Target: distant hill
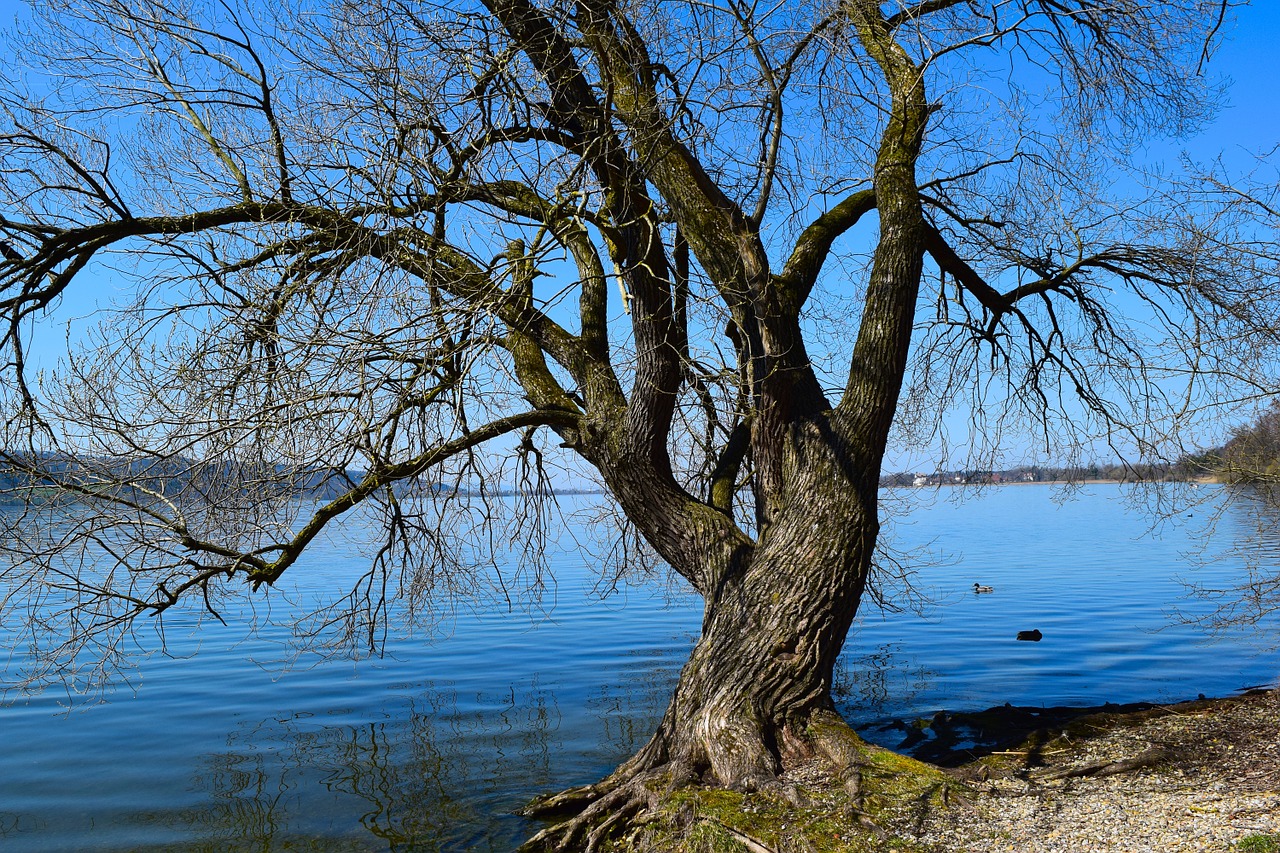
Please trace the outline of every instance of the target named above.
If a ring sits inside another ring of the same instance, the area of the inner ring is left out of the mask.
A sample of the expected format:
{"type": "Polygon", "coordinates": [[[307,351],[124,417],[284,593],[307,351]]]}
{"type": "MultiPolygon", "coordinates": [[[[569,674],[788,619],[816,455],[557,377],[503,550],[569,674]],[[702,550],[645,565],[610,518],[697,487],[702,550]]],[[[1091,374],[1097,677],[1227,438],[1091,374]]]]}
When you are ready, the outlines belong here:
{"type": "Polygon", "coordinates": [[[1280,482],[1280,401],[1275,401],[1253,421],[1237,428],[1225,444],[1189,459],[1188,464],[1197,468],[1204,474],[1224,482],[1245,483],[1280,482]]]}
{"type": "MultiPolygon", "coordinates": [[[[312,465],[296,466],[225,462],[201,462],[187,459],[79,457],[55,453],[26,454],[0,450],[0,505],[46,499],[56,493],[80,489],[90,492],[112,492],[116,490],[144,490],[168,496],[183,494],[210,495],[252,491],[268,498],[293,497],[327,501],[342,495],[366,476],[362,470],[312,465]]],[[[477,493],[463,485],[411,479],[395,483],[394,492],[401,498],[444,493],[468,495],[477,493]]],[[[595,488],[567,487],[553,490],[560,495],[600,493],[595,488]]],[[[490,497],[516,494],[515,488],[498,487],[485,490],[490,497]]]]}
{"type": "Polygon", "coordinates": [[[79,457],[58,453],[21,453],[0,450],[0,502],[13,503],[62,491],[112,492],[118,490],[143,490],[168,496],[193,492],[210,494],[238,490],[259,490],[276,497],[284,494],[321,498],[336,497],[360,479],[362,473],[318,466],[265,465],[225,462],[206,463],[182,458],[158,458],[148,457],[114,458],[98,456],[79,457]]]}

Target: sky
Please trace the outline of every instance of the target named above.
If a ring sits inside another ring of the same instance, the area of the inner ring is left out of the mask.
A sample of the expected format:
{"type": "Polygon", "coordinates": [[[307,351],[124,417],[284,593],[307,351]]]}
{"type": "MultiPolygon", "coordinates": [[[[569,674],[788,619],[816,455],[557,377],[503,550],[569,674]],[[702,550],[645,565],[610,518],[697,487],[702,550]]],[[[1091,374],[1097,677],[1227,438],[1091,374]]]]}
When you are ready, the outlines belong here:
{"type": "MultiPolygon", "coordinates": [[[[1160,141],[1149,146],[1146,153],[1153,163],[1165,162],[1173,167],[1182,153],[1204,163],[1222,156],[1229,165],[1242,170],[1253,165],[1257,153],[1266,152],[1280,144],[1280,88],[1278,84],[1276,54],[1280,39],[1280,3],[1261,1],[1236,9],[1221,31],[1222,39],[1209,68],[1231,80],[1224,109],[1199,133],[1189,138],[1160,141]]],[[[57,311],[59,321],[90,316],[99,305],[111,301],[111,287],[104,281],[99,288],[72,288],[57,311]]],[[[65,344],[65,334],[61,327],[46,326],[41,338],[34,342],[38,359],[51,361],[65,344]]],[[[0,27],[8,28],[16,16],[20,16],[25,4],[12,0],[0,0],[0,27]]],[[[890,470],[926,464],[907,453],[897,453],[885,461],[890,470]]],[[[1274,167],[1280,167],[1280,154],[1274,160],[1274,167]]]]}
{"type": "Polygon", "coordinates": [[[1227,108],[1198,136],[1181,142],[1194,155],[1210,158],[1220,151],[1237,155],[1269,150],[1280,142],[1280,84],[1277,78],[1277,49],[1280,45],[1280,4],[1266,0],[1260,0],[1252,5],[1236,10],[1234,24],[1223,25],[1224,40],[1212,59],[1211,66],[1231,79],[1227,108]]]}

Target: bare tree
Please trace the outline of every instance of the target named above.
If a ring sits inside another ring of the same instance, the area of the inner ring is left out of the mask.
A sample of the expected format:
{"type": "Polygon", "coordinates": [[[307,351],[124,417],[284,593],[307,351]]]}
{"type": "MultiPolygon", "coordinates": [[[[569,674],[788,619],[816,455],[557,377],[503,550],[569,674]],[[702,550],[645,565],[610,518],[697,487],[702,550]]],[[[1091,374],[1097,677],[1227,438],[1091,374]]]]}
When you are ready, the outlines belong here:
{"type": "Polygon", "coordinates": [[[228,3],[81,0],[49,3],[24,40],[3,107],[3,308],[9,361],[5,441],[10,491],[26,502],[6,531],[5,603],[28,613],[52,676],[89,648],[114,653],[136,619],[195,597],[216,614],[221,598],[276,584],[330,521],[358,507],[379,514],[387,539],[334,627],[342,640],[375,642],[391,598],[425,601],[482,584],[495,523],[536,531],[547,492],[540,466],[561,448],[593,469],[641,542],[706,599],[702,632],[653,741],[603,782],[547,798],[533,810],[576,814],[531,843],[589,849],[648,807],[650,782],[766,789],[796,760],[847,764],[858,742],[832,709],[832,669],[872,575],[879,528],[877,482],[895,418],[904,441],[933,441],[957,406],[974,411],[976,455],[1028,433],[1062,456],[1100,439],[1134,457],[1156,456],[1184,421],[1233,388],[1264,386],[1276,295],[1272,266],[1246,264],[1228,236],[1236,221],[1131,165],[1133,146],[1152,135],[1185,133],[1211,113],[1217,92],[1200,72],[1229,4],[1078,0],[750,3],[489,0],[431,5],[378,0],[257,12],[228,3]],[[27,364],[29,336],[61,294],[98,280],[128,292],[87,347],[40,381],[27,364]],[[526,497],[510,520],[438,483],[487,484],[504,459],[523,466],[526,497]],[[315,508],[293,500],[300,488],[328,490],[315,508]]]}

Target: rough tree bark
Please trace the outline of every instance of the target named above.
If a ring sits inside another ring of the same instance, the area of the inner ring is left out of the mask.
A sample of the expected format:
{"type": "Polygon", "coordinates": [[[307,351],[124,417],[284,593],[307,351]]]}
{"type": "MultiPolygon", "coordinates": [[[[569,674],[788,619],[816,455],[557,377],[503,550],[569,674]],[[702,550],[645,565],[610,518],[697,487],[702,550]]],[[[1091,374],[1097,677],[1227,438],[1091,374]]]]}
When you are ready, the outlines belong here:
{"type": "Polygon", "coordinates": [[[833,669],[860,602],[871,564],[877,533],[877,469],[860,445],[836,434],[829,416],[797,427],[786,453],[793,493],[781,502],[767,538],[723,558],[724,568],[706,591],[702,633],[681,674],[672,700],[652,742],[603,782],[536,801],[525,813],[538,816],[582,808],[581,815],[540,834],[528,848],[589,846],[617,821],[646,806],[653,790],[697,782],[744,792],[776,788],[779,775],[789,763],[822,754],[817,722],[830,727],[835,713],[831,697],[833,669]]]}

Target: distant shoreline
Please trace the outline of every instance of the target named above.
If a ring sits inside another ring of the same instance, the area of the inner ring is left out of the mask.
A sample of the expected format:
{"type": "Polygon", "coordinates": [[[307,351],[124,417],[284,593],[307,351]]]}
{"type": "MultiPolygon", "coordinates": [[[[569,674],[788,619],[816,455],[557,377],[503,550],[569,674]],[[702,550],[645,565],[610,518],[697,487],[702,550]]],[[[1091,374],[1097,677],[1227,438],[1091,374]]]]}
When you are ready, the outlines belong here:
{"type": "Polygon", "coordinates": [[[1213,480],[1144,480],[1140,479],[1128,480],[1096,478],[1092,479],[1063,479],[1030,481],[1014,480],[995,482],[945,482],[916,485],[906,484],[885,484],[881,488],[904,489],[923,489],[934,488],[1024,486],[1066,485],[1131,484],[1147,484],[1156,483],[1181,484],[1198,486],[1204,484],[1219,484],[1213,480]]]}

